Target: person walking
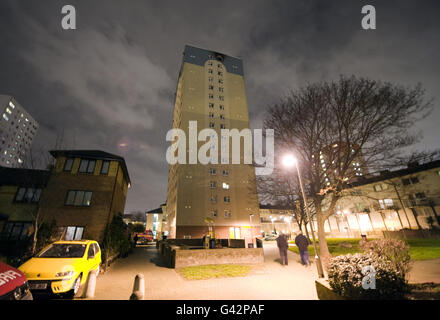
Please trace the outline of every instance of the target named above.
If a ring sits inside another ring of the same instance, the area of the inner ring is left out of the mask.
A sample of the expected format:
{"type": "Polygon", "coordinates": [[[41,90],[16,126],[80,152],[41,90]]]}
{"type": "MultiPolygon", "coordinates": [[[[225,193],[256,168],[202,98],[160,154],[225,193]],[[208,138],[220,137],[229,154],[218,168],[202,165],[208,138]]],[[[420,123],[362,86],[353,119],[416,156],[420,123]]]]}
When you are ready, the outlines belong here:
{"type": "Polygon", "coordinates": [[[295,243],[299,249],[300,254],[301,258],[301,262],[306,268],[309,264],[308,247],[310,243],[309,239],[303,235],[301,231],[299,231],[298,234],[295,239],[295,243]]]}
{"type": "Polygon", "coordinates": [[[281,233],[276,239],[280,254],[281,262],[284,265],[288,265],[288,261],[287,254],[288,245],[287,238],[285,234],[281,233]]]}

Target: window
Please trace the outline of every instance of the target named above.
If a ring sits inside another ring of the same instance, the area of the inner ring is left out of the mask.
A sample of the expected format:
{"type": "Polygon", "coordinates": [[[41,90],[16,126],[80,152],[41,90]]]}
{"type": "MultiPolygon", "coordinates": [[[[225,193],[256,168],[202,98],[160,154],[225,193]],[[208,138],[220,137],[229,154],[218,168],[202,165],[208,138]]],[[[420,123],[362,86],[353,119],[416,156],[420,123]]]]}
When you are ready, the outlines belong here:
{"type": "Polygon", "coordinates": [[[374,185],[374,190],[377,192],[385,190],[388,188],[388,185],[381,183],[383,184],[380,184],[374,185]]]}
{"type": "Polygon", "coordinates": [[[84,173],[93,174],[95,167],[96,161],[94,160],[81,159],[79,170],[80,173],[84,173]]]}
{"type": "Polygon", "coordinates": [[[228,176],[229,173],[228,170],[223,170],[222,172],[223,176],[228,176]]]}
{"type": "Polygon", "coordinates": [[[217,196],[211,196],[211,203],[216,203],[217,201],[217,196]]]}
{"type": "Polygon", "coordinates": [[[219,106],[220,110],[224,110],[225,109],[224,105],[221,105],[219,106]]]}
{"type": "Polygon", "coordinates": [[[209,82],[213,82],[213,78],[211,77],[209,77],[208,80],[209,82]]]}
{"type": "Polygon", "coordinates": [[[211,213],[211,217],[215,218],[216,216],[217,218],[217,210],[212,210],[211,213]]]}
{"type": "Polygon", "coordinates": [[[211,189],[212,188],[216,188],[216,181],[211,181],[210,184],[211,189]]]}
{"type": "Polygon", "coordinates": [[[26,239],[28,235],[28,231],[32,224],[31,222],[7,222],[1,234],[1,238],[5,239],[6,240],[22,240],[26,239]]]}
{"type": "Polygon", "coordinates": [[[410,177],[412,178],[408,178],[402,179],[402,181],[403,185],[407,185],[419,183],[419,179],[416,177],[410,177]]]}
{"type": "Polygon", "coordinates": [[[209,108],[212,108],[210,109],[214,108],[214,104],[213,103],[209,103],[209,108]]]}
{"type": "Polygon", "coordinates": [[[224,202],[226,203],[230,203],[230,197],[229,196],[225,196],[224,198],[224,202]]]}
{"type": "Polygon", "coordinates": [[[37,203],[40,201],[42,190],[41,188],[30,188],[20,187],[17,191],[15,198],[15,202],[33,203],[37,203]]]}
{"type": "Polygon", "coordinates": [[[99,173],[107,175],[109,172],[110,161],[103,161],[102,164],[101,168],[101,172],[99,173]]]}
{"type": "Polygon", "coordinates": [[[210,168],[210,174],[212,175],[216,175],[216,169],[212,168],[210,168]]]}
{"type": "Polygon", "coordinates": [[[218,76],[223,76],[223,72],[221,71],[219,71],[218,74],[218,76]]]}
{"type": "Polygon", "coordinates": [[[214,113],[209,113],[209,117],[212,118],[214,118],[214,113]]]}
{"type": "Polygon", "coordinates": [[[223,124],[221,124],[220,127],[220,129],[226,129],[226,126],[223,124]]]}
{"type": "Polygon", "coordinates": [[[213,99],[214,98],[213,94],[209,94],[209,99],[213,99]]]}
{"type": "Polygon", "coordinates": [[[9,120],[8,116],[4,113],[3,115],[3,119],[5,119],[6,121],[10,121],[9,120]]]}
{"type": "Polygon", "coordinates": [[[224,188],[222,189],[229,190],[230,187],[228,183],[223,182],[222,187],[224,188]]]}
{"type": "Polygon", "coordinates": [[[69,190],[65,201],[65,205],[76,206],[90,206],[91,204],[92,196],[92,192],[90,191],[81,191],[69,190]]]}
{"type": "Polygon", "coordinates": [[[411,178],[410,179],[411,183],[414,184],[419,183],[419,179],[417,177],[413,177],[411,178]]]}
{"type": "Polygon", "coordinates": [[[222,101],[224,101],[224,96],[219,96],[219,100],[222,101]]]}
{"type": "Polygon", "coordinates": [[[219,92],[224,92],[224,89],[221,87],[218,88],[219,92]]]}
{"type": "Polygon", "coordinates": [[[213,70],[212,69],[208,69],[208,73],[212,74],[213,72],[213,70]]]}
{"type": "Polygon", "coordinates": [[[223,84],[223,79],[219,79],[218,82],[219,84],[223,84]]]}
{"type": "Polygon", "coordinates": [[[209,90],[213,90],[214,89],[213,85],[209,85],[208,88],[209,90]]]}
{"type": "Polygon", "coordinates": [[[426,196],[424,192],[419,192],[421,193],[417,193],[416,192],[415,197],[419,199],[423,199],[427,197],[426,196]]]}
{"type": "Polygon", "coordinates": [[[379,203],[381,209],[385,209],[389,207],[392,207],[393,205],[393,200],[391,199],[382,199],[384,200],[379,200],[378,199],[379,203]]]}
{"type": "Polygon", "coordinates": [[[69,226],[66,231],[65,240],[71,241],[72,240],[82,240],[82,238],[84,231],[84,227],[69,226]]]}
{"type": "Polygon", "coordinates": [[[211,122],[210,122],[209,126],[210,128],[214,128],[215,126],[215,124],[211,122]]]}
{"type": "Polygon", "coordinates": [[[231,212],[229,210],[225,210],[224,213],[224,218],[227,219],[231,218],[231,212]]]}
{"type": "Polygon", "coordinates": [[[74,158],[67,158],[64,165],[64,171],[71,171],[73,166],[74,158]]]}

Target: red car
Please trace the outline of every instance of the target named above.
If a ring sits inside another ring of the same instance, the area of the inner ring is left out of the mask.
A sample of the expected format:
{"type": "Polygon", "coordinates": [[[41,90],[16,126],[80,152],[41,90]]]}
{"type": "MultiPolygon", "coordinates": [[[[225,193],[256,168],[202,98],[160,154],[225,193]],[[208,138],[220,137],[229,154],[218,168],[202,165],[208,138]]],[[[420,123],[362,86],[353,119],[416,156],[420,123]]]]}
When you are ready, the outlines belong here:
{"type": "Polygon", "coordinates": [[[25,274],[18,270],[4,263],[0,262],[0,300],[32,300],[33,298],[31,293],[29,287],[25,274]]]}

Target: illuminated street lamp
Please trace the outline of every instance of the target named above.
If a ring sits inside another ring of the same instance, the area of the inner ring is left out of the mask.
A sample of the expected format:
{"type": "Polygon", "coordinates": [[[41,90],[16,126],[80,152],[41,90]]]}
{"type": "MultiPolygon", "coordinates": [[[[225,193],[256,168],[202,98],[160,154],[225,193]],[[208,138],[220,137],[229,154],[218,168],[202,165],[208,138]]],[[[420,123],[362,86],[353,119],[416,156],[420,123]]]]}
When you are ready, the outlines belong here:
{"type": "Polygon", "coordinates": [[[312,235],[314,249],[315,251],[315,257],[317,268],[318,274],[320,278],[324,278],[324,274],[323,269],[317,248],[316,243],[314,232],[313,223],[307,203],[306,195],[304,189],[300,172],[297,160],[294,156],[289,154],[289,155],[284,156],[282,162],[285,167],[289,168],[293,166],[296,166],[301,190],[304,203],[304,205],[310,226],[312,235]]]}

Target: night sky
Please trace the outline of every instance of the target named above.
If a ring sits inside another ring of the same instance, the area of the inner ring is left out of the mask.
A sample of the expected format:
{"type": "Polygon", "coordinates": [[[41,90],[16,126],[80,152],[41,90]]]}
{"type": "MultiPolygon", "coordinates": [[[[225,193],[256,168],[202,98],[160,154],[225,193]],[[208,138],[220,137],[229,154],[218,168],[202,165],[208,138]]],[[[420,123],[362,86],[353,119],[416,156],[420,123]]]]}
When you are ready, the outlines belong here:
{"type": "Polygon", "coordinates": [[[426,99],[434,99],[434,112],[416,127],[408,129],[423,134],[422,140],[415,148],[419,150],[440,148],[439,132],[440,68],[440,1],[255,1],[164,1],[72,1],[34,1],[0,0],[0,94],[12,95],[39,123],[40,127],[33,145],[33,153],[40,154],[54,148],[57,136],[65,149],[99,149],[125,157],[132,181],[125,212],[157,208],[166,198],[168,166],[164,157],[168,144],[165,140],[167,130],[171,127],[174,96],[184,45],[188,44],[242,58],[244,62],[248,104],[252,128],[261,128],[267,106],[277,102],[291,90],[312,82],[336,80],[341,74],[363,76],[410,86],[420,82],[426,90],[426,99]],[[77,30],[64,31],[61,27],[61,7],[67,4],[75,5],[77,12],[77,30]],[[361,7],[367,4],[375,5],[377,12],[377,29],[366,31],[361,28],[361,7]]]}

